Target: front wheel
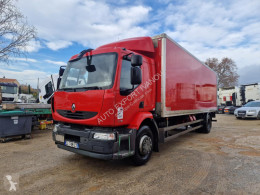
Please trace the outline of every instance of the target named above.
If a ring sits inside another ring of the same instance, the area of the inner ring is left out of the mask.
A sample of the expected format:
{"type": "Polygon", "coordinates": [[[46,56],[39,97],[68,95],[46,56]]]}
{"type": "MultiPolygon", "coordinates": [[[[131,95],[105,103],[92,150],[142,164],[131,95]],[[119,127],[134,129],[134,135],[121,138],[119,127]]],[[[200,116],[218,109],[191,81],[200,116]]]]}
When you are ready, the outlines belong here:
{"type": "Polygon", "coordinates": [[[133,163],[138,166],[143,165],[148,162],[149,158],[150,159],[152,152],[154,143],[153,142],[153,135],[149,126],[142,126],[138,131],[136,139],[135,148],[135,153],[133,157],[132,158],[133,163]]]}
{"type": "Polygon", "coordinates": [[[260,120],[260,112],[259,110],[257,117],[258,120],[260,120]]]}
{"type": "Polygon", "coordinates": [[[208,113],[207,113],[204,118],[203,126],[199,129],[199,132],[202,133],[210,133],[212,125],[212,119],[210,114],[208,113]]]}

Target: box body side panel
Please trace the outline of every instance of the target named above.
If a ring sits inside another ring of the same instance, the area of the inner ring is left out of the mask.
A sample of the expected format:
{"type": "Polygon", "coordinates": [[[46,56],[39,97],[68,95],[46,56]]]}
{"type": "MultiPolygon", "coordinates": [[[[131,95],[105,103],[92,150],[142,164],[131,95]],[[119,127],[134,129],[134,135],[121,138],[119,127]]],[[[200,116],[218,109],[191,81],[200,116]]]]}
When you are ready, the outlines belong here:
{"type": "MultiPolygon", "coordinates": [[[[215,72],[214,72],[208,68],[177,44],[169,39],[165,38],[166,40],[165,72],[165,76],[162,75],[161,79],[165,78],[165,82],[161,82],[161,84],[165,83],[165,104],[162,108],[161,113],[163,117],[186,114],[193,114],[202,112],[206,112],[215,111],[217,108],[217,78],[215,72]]],[[[162,93],[160,97],[163,97],[162,93]]]]}

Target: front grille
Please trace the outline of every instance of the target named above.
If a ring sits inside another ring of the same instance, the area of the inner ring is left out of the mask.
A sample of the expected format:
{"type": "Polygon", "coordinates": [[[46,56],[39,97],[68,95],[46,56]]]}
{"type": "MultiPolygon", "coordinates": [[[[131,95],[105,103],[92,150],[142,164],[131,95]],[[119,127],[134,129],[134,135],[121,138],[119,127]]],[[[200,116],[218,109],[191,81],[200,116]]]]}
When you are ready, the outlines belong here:
{"type": "Polygon", "coordinates": [[[81,137],[72,135],[66,134],[65,134],[65,140],[77,142],[80,142],[80,138],[81,137]]]}
{"type": "Polygon", "coordinates": [[[93,117],[97,115],[97,112],[84,111],[80,111],[72,112],[69,110],[57,110],[58,113],[62,116],[66,118],[75,119],[88,119],[93,117]]]}
{"type": "Polygon", "coordinates": [[[246,114],[246,111],[242,110],[237,112],[239,113],[237,114],[246,114]]]}
{"type": "Polygon", "coordinates": [[[8,97],[10,98],[6,97],[2,97],[2,101],[14,101],[14,98],[8,97]]]}

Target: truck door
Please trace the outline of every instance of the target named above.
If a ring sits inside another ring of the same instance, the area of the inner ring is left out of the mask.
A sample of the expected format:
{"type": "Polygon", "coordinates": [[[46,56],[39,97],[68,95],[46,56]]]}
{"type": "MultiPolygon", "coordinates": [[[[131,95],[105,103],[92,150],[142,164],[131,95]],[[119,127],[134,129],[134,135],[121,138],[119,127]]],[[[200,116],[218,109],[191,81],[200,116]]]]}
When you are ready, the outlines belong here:
{"type": "MultiPolygon", "coordinates": [[[[121,70],[120,75],[120,83],[119,94],[118,92],[116,97],[115,112],[115,125],[118,126],[125,125],[129,124],[134,117],[139,111],[139,110],[143,108],[143,106],[141,102],[144,102],[144,92],[141,87],[143,83],[143,77],[142,80],[142,84],[135,86],[131,85],[131,61],[123,59],[122,62],[121,70]]],[[[142,72],[143,75],[143,65],[141,66],[142,72]]]]}

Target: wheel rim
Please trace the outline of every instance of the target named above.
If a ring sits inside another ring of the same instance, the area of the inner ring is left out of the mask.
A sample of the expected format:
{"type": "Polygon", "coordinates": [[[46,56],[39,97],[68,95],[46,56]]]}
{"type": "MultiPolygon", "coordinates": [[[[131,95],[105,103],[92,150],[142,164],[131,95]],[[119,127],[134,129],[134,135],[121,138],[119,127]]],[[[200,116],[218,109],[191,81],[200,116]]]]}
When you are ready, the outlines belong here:
{"type": "Polygon", "coordinates": [[[139,150],[141,155],[146,155],[150,153],[152,149],[152,140],[148,135],[144,135],[140,140],[139,146],[139,150]]]}

